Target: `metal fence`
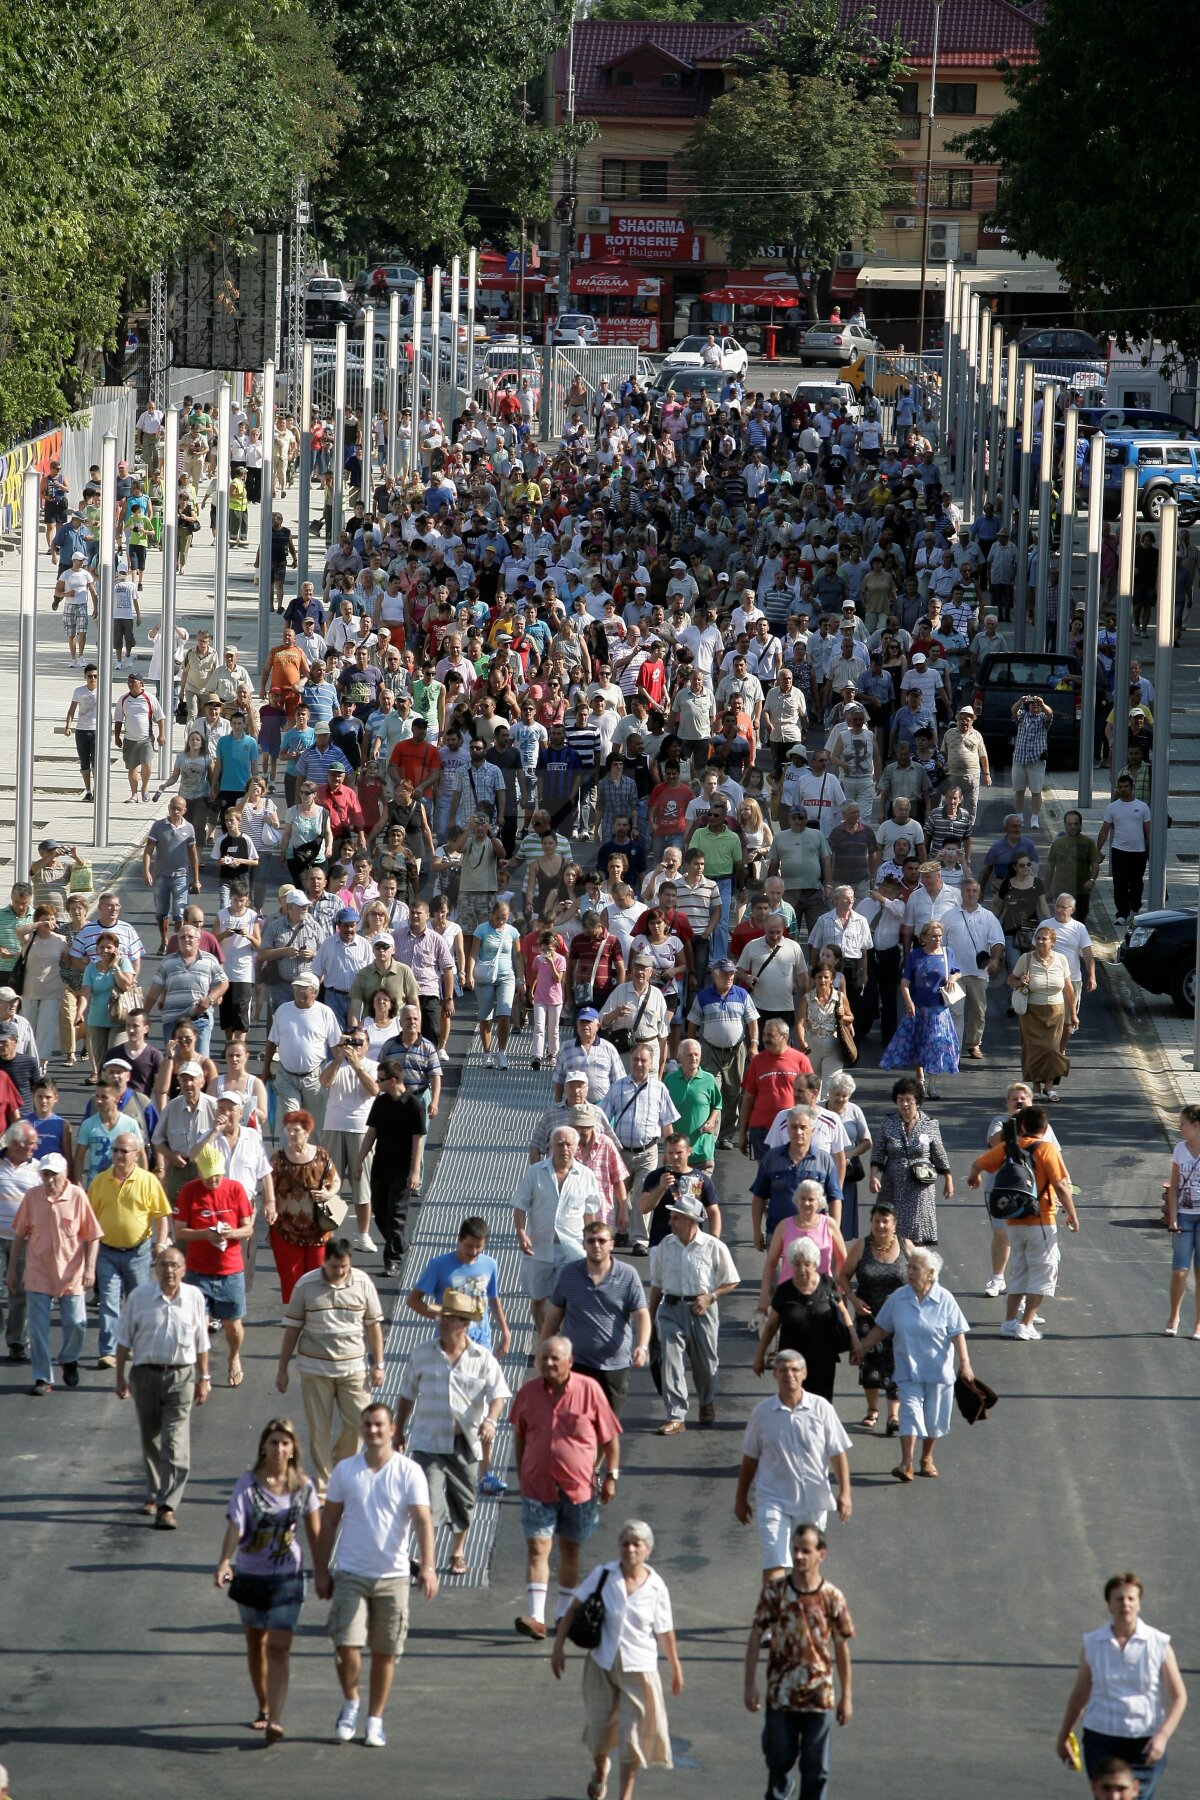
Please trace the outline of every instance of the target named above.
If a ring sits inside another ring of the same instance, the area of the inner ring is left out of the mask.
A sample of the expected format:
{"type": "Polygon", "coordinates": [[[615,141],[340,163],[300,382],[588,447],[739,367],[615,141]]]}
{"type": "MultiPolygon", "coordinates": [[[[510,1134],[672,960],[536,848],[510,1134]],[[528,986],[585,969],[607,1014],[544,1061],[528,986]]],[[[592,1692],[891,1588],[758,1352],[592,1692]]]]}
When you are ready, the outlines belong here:
{"type": "Polygon", "coordinates": [[[581,382],[587,393],[586,405],[589,412],[596,390],[605,381],[615,390],[623,382],[636,376],[639,351],[637,346],[598,346],[561,346],[552,348],[546,353],[543,364],[542,420],[547,436],[552,439],[560,437],[569,409],[567,396],[577,382],[581,382]]]}

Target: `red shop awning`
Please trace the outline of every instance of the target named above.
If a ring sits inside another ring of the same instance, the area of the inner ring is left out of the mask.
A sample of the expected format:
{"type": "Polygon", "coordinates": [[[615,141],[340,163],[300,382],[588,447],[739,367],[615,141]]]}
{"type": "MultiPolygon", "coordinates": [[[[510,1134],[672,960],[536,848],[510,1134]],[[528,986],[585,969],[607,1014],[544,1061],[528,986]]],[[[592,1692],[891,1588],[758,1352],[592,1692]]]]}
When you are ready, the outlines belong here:
{"type": "Polygon", "coordinates": [[[791,308],[799,305],[799,296],[796,290],[731,283],[704,293],[701,297],[703,301],[713,304],[739,306],[746,308],[791,308]]]}
{"type": "Polygon", "coordinates": [[[570,292],[587,295],[638,298],[654,298],[660,296],[662,289],[661,279],[634,267],[617,263],[592,262],[578,265],[572,270],[570,278],[570,292]]]}
{"type": "Polygon", "coordinates": [[[853,268],[839,268],[833,271],[830,293],[835,296],[846,297],[852,297],[857,291],[860,270],[853,268]]]}

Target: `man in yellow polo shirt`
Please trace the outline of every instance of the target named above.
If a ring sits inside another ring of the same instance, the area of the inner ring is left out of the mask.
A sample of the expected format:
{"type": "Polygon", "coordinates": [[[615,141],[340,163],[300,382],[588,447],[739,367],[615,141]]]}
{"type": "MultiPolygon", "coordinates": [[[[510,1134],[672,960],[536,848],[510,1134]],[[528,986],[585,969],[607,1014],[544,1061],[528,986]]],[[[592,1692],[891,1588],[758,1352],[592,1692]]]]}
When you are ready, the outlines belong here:
{"type": "Polygon", "coordinates": [[[102,1229],[96,1276],[99,1310],[99,1369],[115,1367],[115,1332],[123,1298],[150,1279],[153,1259],[167,1242],[171,1205],[157,1176],[139,1166],[140,1135],[132,1133],[118,1137],[113,1144],[111,1166],[97,1175],[89,1186],[88,1198],[102,1229]]]}
{"type": "Polygon", "coordinates": [[[713,962],[728,953],[733,893],[742,886],[742,843],[740,835],[728,825],[728,800],[719,792],[713,796],[706,823],[693,830],[687,842],[688,850],[702,850],[705,860],[704,873],[716,882],[722,909],[721,923],[712,934],[710,955],[713,962]]]}

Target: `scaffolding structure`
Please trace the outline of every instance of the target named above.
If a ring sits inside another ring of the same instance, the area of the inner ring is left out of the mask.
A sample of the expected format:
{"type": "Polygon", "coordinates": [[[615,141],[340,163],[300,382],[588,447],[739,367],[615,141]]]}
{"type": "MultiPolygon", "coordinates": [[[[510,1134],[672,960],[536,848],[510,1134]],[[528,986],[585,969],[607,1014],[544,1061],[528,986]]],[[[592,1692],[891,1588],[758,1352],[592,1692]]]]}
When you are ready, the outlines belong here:
{"type": "Polygon", "coordinates": [[[308,229],[311,218],[311,208],[307,196],[307,178],[300,174],[293,183],[291,228],[289,236],[289,271],[286,412],[293,417],[298,417],[301,405],[303,355],[306,327],[305,297],[308,284],[308,229]]]}
{"type": "Polygon", "coordinates": [[[148,363],[148,396],[150,401],[165,411],[168,394],[169,345],[167,325],[168,292],[166,270],[157,270],[150,276],[148,363]]]}

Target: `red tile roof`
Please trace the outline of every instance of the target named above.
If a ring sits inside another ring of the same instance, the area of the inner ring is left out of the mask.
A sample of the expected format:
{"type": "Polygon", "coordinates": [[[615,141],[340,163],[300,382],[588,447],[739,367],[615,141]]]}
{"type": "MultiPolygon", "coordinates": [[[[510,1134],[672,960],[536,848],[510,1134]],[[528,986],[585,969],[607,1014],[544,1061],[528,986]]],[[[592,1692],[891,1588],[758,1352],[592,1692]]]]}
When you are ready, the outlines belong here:
{"type": "MultiPolygon", "coordinates": [[[[753,50],[756,29],[769,29],[769,14],[755,24],[690,22],[582,21],[574,29],[574,64],[577,110],[583,117],[593,113],[618,113],[625,116],[684,116],[697,112],[701,88],[684,92],[644,87],[618,89],[605,83],[604,70],[644,44],[652,46],[678,62],[695,67],[721,65],[753,50]]],[[[938,55],[940,68],[991,67],[1002,57],[1018,65],[1036,62],[1035,26],[1041,22],[1042,0],[1031,0],[1024,8],[1013,0],[944,0],[940,8],[938,55]]],[[[873,0],[876,31],[887,39],[896,27],[909,48],[912,65],[929,64],[932,52],[934,8],[930,0],[873,0]]],[[[565,47],[556,54],[556,89],[561,101],[567,86],[567,55],[565,47]]],[[[861,10],[862,0],[842,0],[841,13],[846,21],[861,10]]]]}

